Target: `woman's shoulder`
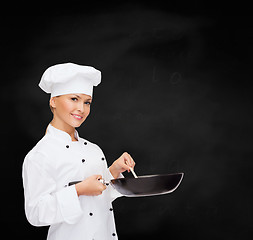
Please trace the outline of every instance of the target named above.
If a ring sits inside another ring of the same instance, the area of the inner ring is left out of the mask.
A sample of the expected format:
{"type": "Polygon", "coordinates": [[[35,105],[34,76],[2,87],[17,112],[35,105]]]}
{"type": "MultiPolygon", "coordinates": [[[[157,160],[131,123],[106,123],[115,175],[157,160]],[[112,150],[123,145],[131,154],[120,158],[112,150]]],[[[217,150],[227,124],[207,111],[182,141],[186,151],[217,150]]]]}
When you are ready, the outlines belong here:
{"type": "Polygon", "coordinates": [[[38,155],[45,156],[45,158],[53,147],[53,139],[51,139],[46,135],[42,137],[36,144],[27,154],[25,158],[28,158],[35,155],[38,155]]]}

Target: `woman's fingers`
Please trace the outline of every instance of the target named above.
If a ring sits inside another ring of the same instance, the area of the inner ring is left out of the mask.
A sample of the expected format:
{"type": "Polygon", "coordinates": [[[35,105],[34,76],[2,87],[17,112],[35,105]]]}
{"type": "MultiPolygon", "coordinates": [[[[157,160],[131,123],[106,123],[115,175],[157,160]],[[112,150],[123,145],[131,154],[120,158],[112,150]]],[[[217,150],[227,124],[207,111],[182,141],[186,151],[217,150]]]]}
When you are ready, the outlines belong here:
{"type": "Polygon", "coordinates": [[[134,168],[135,164],[134,160],[133,159],[130,154],[129,155],[126,151],[123,155],[124,157],[124,161],[125,163],[128,167],[128,173],[130,170],[130,168],[134,168]]]}
{"type": "Polygon", "coordinates": [[[134,160],[133,159],[129,153],[129,155],[131,163],[131,167],[134,168],[135,164],[134,160]]]}
{"type": "Polygon", "coordinates": [[[102,175],[94,175],[94,177],[98,180],[102,179],[102,175]]]}
{"type": "Polygon", "coordinates": [[[135,163],[132,157],[126,152],[124,152],[118,159],[113,162],[113,163],[109,168],[110,171],[114,178],[118,178],[119,174],[126,171],[126,169],[129,173],[131,168],[134,168],[135,164],[135,163]]]}

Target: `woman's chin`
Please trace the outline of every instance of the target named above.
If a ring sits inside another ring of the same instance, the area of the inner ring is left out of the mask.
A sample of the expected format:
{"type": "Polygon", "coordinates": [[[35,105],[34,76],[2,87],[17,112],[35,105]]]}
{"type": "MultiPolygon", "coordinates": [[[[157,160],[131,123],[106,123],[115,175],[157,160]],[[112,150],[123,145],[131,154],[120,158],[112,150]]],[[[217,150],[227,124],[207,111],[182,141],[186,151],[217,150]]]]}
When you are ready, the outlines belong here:
{"type": "Polygon", "coordinates": [[[74,121],[73,120],[70,124],[72,127],[77,128],[81,126],[83,122],[84,121],[78,121],[80,122],[74,121]]]}

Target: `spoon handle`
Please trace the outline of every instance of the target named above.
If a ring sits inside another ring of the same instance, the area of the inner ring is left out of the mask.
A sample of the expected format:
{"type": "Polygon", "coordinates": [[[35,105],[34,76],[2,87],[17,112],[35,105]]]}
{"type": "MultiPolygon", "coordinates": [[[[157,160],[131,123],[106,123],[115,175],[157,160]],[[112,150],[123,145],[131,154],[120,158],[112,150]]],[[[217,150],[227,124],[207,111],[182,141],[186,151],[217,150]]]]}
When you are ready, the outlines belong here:
{"type": "Polygon", "coordinates": [[[139,177],[135,174],[135,173],[133,169],[133,168],[130,167],[130,170],[134,177],[137,178],[139,177]]]}

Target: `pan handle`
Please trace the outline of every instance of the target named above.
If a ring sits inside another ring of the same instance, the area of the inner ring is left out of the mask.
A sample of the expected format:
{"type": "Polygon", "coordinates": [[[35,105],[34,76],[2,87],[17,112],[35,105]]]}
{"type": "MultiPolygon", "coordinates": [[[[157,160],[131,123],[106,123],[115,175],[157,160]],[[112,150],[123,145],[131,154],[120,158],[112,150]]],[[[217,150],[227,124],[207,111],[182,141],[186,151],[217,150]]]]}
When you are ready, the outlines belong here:
{"type": "Polygon", "coordinates": [[[81,182],[82,181],[72,181],[74,182],[70,182],[69,181],[68,186],[74,185],[81,182]]]}
{"type": "MultiPolygon", "coordinates": [[[[74,185],[81,182],[82,181],[72,181],[74,182],[70,182],[69,181],[68,186],[74,185]]],[[[107,185],[104,179],[102,178],[103,179],[98,179],[98,182],[99,180],[102,184],[107,185]]]]}

